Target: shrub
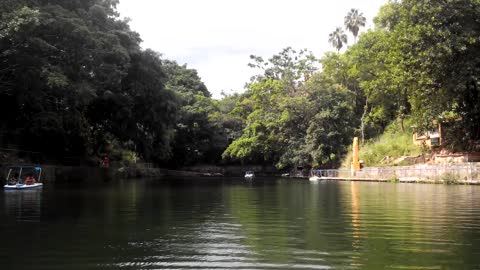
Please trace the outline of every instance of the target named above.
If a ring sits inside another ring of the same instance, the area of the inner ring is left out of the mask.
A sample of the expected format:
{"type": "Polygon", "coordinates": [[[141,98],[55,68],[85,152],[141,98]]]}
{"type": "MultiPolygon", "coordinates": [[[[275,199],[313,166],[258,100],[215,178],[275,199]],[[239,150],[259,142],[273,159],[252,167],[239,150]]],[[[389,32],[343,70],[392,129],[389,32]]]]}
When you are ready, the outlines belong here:
{"type": "Polygon", "coordinates": [[[448,184],[455,184],[459,182],[460,178],[460,177],[457,173],[453,172],[447,172],[441,175],[441,180],[443,180],[443,183],[448,184]]]}

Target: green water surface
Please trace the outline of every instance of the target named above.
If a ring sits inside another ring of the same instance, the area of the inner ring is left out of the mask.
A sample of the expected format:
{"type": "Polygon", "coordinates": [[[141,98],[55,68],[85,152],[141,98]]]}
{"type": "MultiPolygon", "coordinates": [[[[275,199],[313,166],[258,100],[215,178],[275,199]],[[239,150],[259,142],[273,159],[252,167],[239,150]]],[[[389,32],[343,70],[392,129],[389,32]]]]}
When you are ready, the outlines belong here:
{"type": "Polygon", "coordinates": [[[324,269],[480,269],[480,187],[412,184],[332,182],[311,183],[307,181],[283,179],[256,179],[251,183],[239,178],[205,179],[172,179],[122,180],[96,185],[55,186],[51,184],[38,191],[0,191],[0,269],[324,269]]]}

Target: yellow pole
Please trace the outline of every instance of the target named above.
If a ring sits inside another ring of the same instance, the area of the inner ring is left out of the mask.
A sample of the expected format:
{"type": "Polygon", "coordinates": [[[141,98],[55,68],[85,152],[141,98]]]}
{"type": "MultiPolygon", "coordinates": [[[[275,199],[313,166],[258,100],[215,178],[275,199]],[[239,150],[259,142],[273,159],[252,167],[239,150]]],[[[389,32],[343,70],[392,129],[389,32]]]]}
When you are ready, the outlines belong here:
{"type": "Polygon", "coordinates": [[[352,175],[355,175],[355,171],[356,172],[360,170],[359,153],[359,142],[358,137],[354,137],[353,146],[353,148],[351,168],[352,175]]]}

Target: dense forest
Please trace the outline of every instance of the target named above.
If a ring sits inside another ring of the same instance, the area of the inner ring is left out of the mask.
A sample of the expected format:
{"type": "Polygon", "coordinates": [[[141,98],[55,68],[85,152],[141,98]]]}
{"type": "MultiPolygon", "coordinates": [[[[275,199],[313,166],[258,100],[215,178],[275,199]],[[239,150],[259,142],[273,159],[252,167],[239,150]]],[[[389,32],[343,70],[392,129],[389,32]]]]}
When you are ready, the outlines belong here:
{"type": "Polygon", "coordinates": [[[366,141],[379,135],[394,121],[403,129],[406,118],[421,130],[428,130],[435,120],[449,123],[450,127],[446,142],[452,149],[471,151],[480,139],[480,0],[458,0],[438,1],[416,0],[392,1],[383,6],[374,20],[375,27],[360,33],[360,28],[365,26],[365,19],[359,10],[353,9],[338,21],[345,24],[345,32],[340,26],[325,39],[336,49],[318,58],[306,49],[297,50],[290,47],[267,59],[252,54],[250,67],[262,71],[248,82],[244,94],[225,95],[221,100],[212,99],[208,90],[195,70],[162,57],[160,53],[140,48],[141,37],[129,28],[128,21],[121,19],[116,9],[117,0],[2,0],[0,5],[0,146],[39,152],[45,159],[61,161],[68,157],[78,157],[91,163],[105,154],[120,162],[131,162],[136,159],[168,167],[179,167],[201,163],[216,164],[235,163],[268,164],[283,168],[298,166],[327,168],[338,167],[354,135],[366,141]],[[355,40],[349,45],[346,32],[350,30],[355,40]]]}
{"type": "Polygon", "coordinates": [[[120,20],[116,8],[118,1],[98,0],[18,1],[0,1],[1,18],[0,25],[0,131],[0,142],[2,146],[11,146],[39,152],[47,159],[61,161],[68,157],[79,157],[87,160],[109,153],[113,159],[134,160],[137,156],[142,160],[170,166],[178,166],[200,161],[217,162],[229,142],[224,135],[223,118],[212,120],[221,110],[217,102],[210,98],[210,94],[195,71],[168,59],[163,59],[158,52],[140,49],[141,37],[129,28],[128,21],[120,20]]]}

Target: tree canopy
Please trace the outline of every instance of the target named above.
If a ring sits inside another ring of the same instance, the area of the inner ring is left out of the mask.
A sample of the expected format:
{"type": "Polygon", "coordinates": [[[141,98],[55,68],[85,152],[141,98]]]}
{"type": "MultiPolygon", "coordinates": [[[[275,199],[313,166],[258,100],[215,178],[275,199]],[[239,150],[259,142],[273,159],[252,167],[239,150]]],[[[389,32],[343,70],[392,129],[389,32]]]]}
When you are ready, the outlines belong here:
{"type": "MultiPolygon", "coordinates": [[[[338,166],[338,159],[346,150],[354,135],[366,140],[377,137],[391,122],[398,122],[401,130],[405,129],[404,121],[407,117],[420,130],[430,129],[434,122],[446,122],[449,126],[444,146],[459,150],[473,150],[480,140],[480,92],[479,87],[480,1],[421,1],[405,0],[390,2],[383,6],[374,20],[376,28],[359,35],[359,40],[342,54],[336,53],[326,53],[320,60],[322,71],[315,71],[301,83],[296,95],[290,95],[288,81],[285,76],[272,76],[271,70],[279,70],[278,63],[290,62],[289,73],[295,74],[295,61],[264,62],[262,58],[252,58],[269,67],[254,83],[250,84],[247,91],[238,104],[238,109],[247,120],[243,134],[226,149],[224,157],[267,162],[272,162],[281,168],[296,165],[320,167],[338,166]]],[[[353,8],[345,18],[345,26],[356,38],[360,27],[365,25],[365,17],[357,10],[353,8]]],[[[346,35],[340,27],[329,35],[329,41],[339,53],[346,42],[346,35]]],[[[281,53],[271,59],[282,60],[285,55],[281,53]]]]}
{"type": "Polygon", "coordinates": [[[420,129],[429,129],[434,120],[449,123],[450,127],[445,143],[454,149],[473,150],[480,139],[480,0],[437,1],[417,0],[390,1],[382,7],[374,20],[375,28],[359,33],[366,19],[358,9],[351,9],[344,19],[345,28],[352,33],[356,42],[340,54],[347,42],[346,32],[340,26],[327,38],[337,52],[327,52],[319,59],[306,49],[298,50],[288,47],[267,59],[252,54],[250,66],[260,71],[247,85],[245,93],[226,95],[220,100],[214,100],[195,69],[165,58],[160,53],[140,47],[141,39],[138,33],[131,30],[127,20],[120,19],[116,7],[118,0],[35,0],[4,0],[0,5],[0,146],[13,145],[18,148],[41,152],[45,158],[59,161],[72,156],[91,161],[108,152],[119,160],[129,156],[166,166],[177,167],[202,163],[254,163],[274,165],[281,169],[297,166],[330,168],[338,166],[354,135],[365,141],[377,137],[391,122],[398,122],[403,130],[406,118],[420,129]]]}
{"type": "Polygon", "coordinates": [[[118,1],[91,0],[87,1],[3,1],[1,7],[0,42],[0,106],[1,128],[0,141],[2,145],[14,145],[18,148],[42,152],[47,159],[61,160],[72,156],[88,158],[98,156],[112,151],[112,147],[125,151],[133,151],[143,160],[167,163],[174,153],[172,145],[181,135],[177,135],[179,117],[185,106],[192,104],[191,95],[211,96],[195,71],[162,58],[160,54],[151,50],[141,50],[140,45],[141,40],[138,34],[130,30],[127,21],[118,19],[116,8],[118,1]]]}

